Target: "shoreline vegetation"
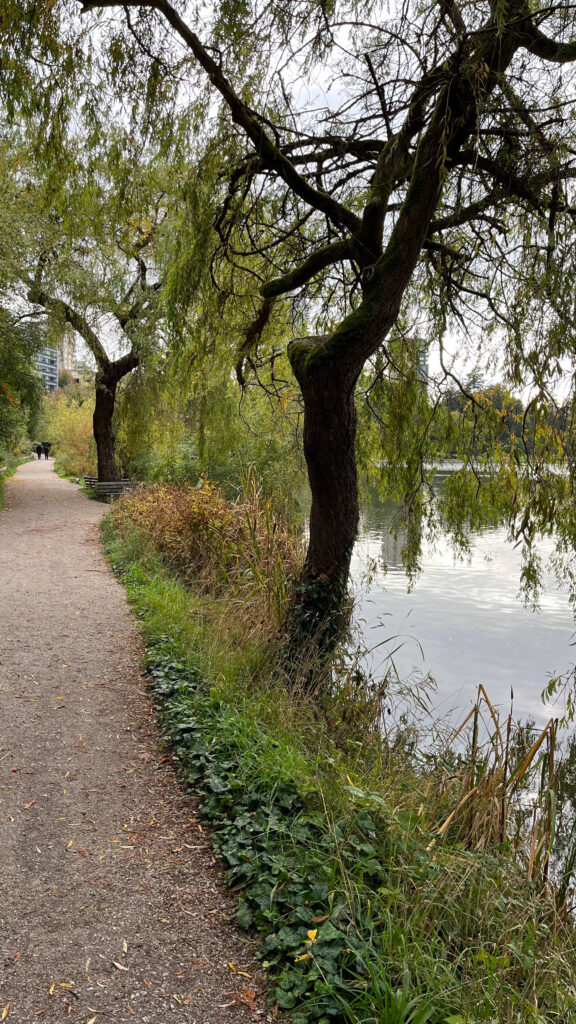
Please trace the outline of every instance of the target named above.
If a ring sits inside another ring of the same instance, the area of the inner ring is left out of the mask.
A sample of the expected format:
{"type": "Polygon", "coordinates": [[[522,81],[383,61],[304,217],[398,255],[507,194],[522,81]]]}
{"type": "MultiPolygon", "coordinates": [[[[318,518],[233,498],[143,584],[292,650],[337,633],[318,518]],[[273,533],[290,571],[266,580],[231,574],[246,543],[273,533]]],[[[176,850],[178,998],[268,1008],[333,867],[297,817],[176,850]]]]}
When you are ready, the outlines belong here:
{"type": "Polygon", "coordinates": [[[146,648],[146,667],[166,740],[184,783],[201,796],[203,818],[212,828],[215,848],[228,868],[228,883],[238,897],[237,923],[262,934],[261,959],[273,978],[273,1001],[296,1024],[547,1024],[576,1021],[576,937],[571,908],[572,858],[567,854],[560,869],[551,857],[560,814],[556,799],[561,767],[555,722],[538,734],[509,720],[501,723],[484,690],[463,725],[440,743],[422,747],[408,719],[389,732],[382,729],[385,703],[395,699],[394,683],[371,687],[344,650],[336,661],[329,686],[320,698],[288,691],[277,668],[276,637],[302,553],[298,538],[277,518],[252,479],[242,497],[232,503],[215,487],[147,486],[118,500],[102,528],[107,555],[138,616],[146,648]],[[491,738],[482,741],[482,721],[491,738]]]}

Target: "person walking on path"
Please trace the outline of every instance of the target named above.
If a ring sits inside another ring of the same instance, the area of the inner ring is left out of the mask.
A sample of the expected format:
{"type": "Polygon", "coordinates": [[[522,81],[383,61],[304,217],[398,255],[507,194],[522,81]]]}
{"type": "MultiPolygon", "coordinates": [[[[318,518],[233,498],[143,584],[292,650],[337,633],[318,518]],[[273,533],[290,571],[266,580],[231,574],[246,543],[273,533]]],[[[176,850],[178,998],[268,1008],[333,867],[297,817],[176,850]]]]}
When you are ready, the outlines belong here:
{"type": "Polygon", "coordinates": [[[116,1024],[244,1024],[271,1021],[254,956],[254,943],[231,922],[234,906],[197,815],[197,807],[177,781],[161,740],[146,682],[140,675],[141,646],[135,623],[124,593],[101,553],[97,525],[105,509],[48,467],[28,462],[5,485],[6,506],[0,514],[0,924],[0,1017],[10,1024],[112,1021],[116,1024]],[[43,644],[37,644],[36,623],[51,622],[43,644]]]}
{"type": "Polygon", "coordinates": [[[44,451],[45,459],[48,460],[51,447],[51,442],[46,441],[42,443],[43,451],[44,451]]]}
{"type": "Polygon", "coordinates": [[[40,460],[43,452],[43,445],[39,444],[37,444],[35,449],[37,454],[38,460],[40,460]]]}

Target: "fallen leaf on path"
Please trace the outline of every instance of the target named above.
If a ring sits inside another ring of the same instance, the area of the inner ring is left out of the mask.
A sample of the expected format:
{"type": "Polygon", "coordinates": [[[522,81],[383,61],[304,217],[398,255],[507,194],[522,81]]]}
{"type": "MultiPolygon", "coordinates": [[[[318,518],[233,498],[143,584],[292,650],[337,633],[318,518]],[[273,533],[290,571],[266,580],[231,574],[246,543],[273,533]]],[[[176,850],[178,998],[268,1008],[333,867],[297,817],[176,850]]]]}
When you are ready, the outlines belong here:
{"type": "Polygon", "coordinates": [[[126,940],[123,940],[123,949],[124,953],[127,953],[128,949],[128,945],[126,940]]]}
{"type": "Polygon", "coordinates": [[[55,988],[55,983],[52,983],[49,990],[49,995],[52,996],[55,988]]]}
{"type": "Polygon", "coordinates": [[[116,961],[112,961],[112,962],[116,968],[120,970],[127,971],[129,970],[129,968],[116,961]]]}
{"type": "Polygon", "coordinates": [[[256,1008],[255,1002],[256,994],[255,990],[249,988],[245,985],[243,985],[241,994],[241,998],[243,1002],[247,1004],[253,1012],[256,1008]]]}
{"type": "Polygon", "coordinates": [[[151,986],[147,979],[143,977],[142,980],[148,989],[151,989],[151,986]]]}
{"type": "Polygon", "coordinates": [[[87,1021],[87,1024],[95,1024],[95,1023],[97,1019],[95,1015],[94,1017],[90,1018],[91,1019],[87,1021]]]}
{"type": "Polygon", "coordinates": [[[4,1008],[0,1019],[3,1021],[5,1020],[8,1014],[10,1007],[10,1003],[8,1003],[4,1008]]]}
{"type": "Polygon", "coordinates": [[[17,963],[21,957],[22,956],[21,952],[18,952],[15,956],[13,960],[14,963],[17,963]]]}
{"type": "Polygon", "coordinates": [[[25,809],[28,809],[36,803],[37,801],[38,800],[34,799],[25,805],[24,806],[25,809]]]}
{"type": "Polygon", "coordinates": [[[230,962],[228,962],[228,966],[232,971],[240,976],[245,977],[251,979],[252,976],[246,972],[238,969],[230,962]]]}
{"type": "Polygon", "coordinates": [[[67,845],[66,848],[66,850],[68,850],[72,847],[73,843],[73,840],[70,840],[67,845]]]}

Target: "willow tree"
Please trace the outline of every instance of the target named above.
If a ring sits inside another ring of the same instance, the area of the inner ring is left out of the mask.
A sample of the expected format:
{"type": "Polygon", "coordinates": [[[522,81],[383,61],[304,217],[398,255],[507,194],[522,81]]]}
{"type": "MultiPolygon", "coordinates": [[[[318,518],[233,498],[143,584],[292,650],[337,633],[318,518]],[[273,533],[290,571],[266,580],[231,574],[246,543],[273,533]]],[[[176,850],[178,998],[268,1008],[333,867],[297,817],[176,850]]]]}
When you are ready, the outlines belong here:
{"type": "Polygon", "coordinates": [[[1,218],[6,288],[46,320],[53,340],[70,326],[80,337],[96,363],[94,425],[99,480],[117,480],[121,476],[116,457],[114,417],[118,387],[162,342],[161,313],[159,302],[161,286],[158,274],[159,237],[169,201],[164,162],[150,153],[135,167],[129,140],[122,131],[109,131],[99,151],[89,152],[70,140],[67,146],[67,161],[43,170],[31,158],[25,143],[4,147],[0,153],[6,182],[4,212],[1,218]],[[15,282],[20,282],[20,295],[14,292],[15,282]]]}
{"type": "MultiPolygon", "coordinates": [[[[261,286],[262,310],[246,336],[254,344],[274,302],[292,301],[296,318],[314,326],[289,342],[288,354],[305,406],[304,448],[312,494],[309,545],[290,628],[296,640],[315,634],[330,648],[334,617],[342,602],[358,520],[355,389],[365,366],[390,359],[391,334],[417,302],[429,333],[460,323],[477,332],[480,346],[486,331],[500,327],[510,381],[533,386],[536,405],[574,350],[574,212],[572,197],[576,127],[572,98],[576,27],[572,6],[556,2],[541,6],[522,0],[441,0],[427,5],[407,0],[391,7],[379,0],[261,0],[235,5],[216,3],[210,24],[192,3],[171,4],[168,0],[77,0],[84,14],[114,7],[116,23],[124,16],[131,37],[142,35],[147,51],[166,72],[177,64],[180,76],[202,88],[207,80],[229,121],[231,140],[244,151],[229,177],[228,192],[217,223],[223,248],[233,239],[232,260],[258,257],[268,268],[261,286]]],[[[540,472],[530,513],[542,520],[554,515],[553,501],[540,472]]],[[[410,423],[393,438],[397,451],[410,448],[410,423]]]]}
{"type": "MultiPolygon", "coordinates": [[[[182,109],[173,117],[176,88],[160,78],[157,66],[142,55],[140,40],[131,42],[113,28],[100,32],[95,47],[80,20],[75,3],[4,0],[0,12],[0,159],[6,174],[0,201],[0,277],[7,301],[13,304],[25,299],[16,282],[24,286],[26,300],[46,317],[52,338],[68,324],[81,337],[97,365],[94,423],[99,479],[118,479],[119,471],[116,460],[113,419],[119,382],[138,368],[144,358],[161,340],[159,316],[158,236],[177,177],[179,163],[188,153],[190,119],[182,109]],[[102,63],[111,77],[107,84],[99,71],[102,63]],[[166,177],[166,160],[171,157],[170,176],[166,177]]],[[[195,106],[194,117],[201,117],[201,105],[195,106]]]]}

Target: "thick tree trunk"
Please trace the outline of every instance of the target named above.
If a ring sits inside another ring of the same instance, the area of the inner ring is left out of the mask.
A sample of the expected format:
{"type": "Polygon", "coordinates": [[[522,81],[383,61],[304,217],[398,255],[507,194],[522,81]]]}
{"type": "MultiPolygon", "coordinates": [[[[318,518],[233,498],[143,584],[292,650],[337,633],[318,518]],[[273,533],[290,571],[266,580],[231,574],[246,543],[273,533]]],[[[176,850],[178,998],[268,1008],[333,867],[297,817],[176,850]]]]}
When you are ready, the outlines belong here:
{"type": "Polygon", "coordinates": [[[358,524],[358,486],[355,449],[356,417],[354,402],[355,376],[343,376],[337,367],[330,363],[311,368],[299,380],[304,400],[304,449],[312,497],[309,542],[304,567],[297,585],[287,621],[288,649],[291,671],[296,667],[296,678],[313,687],[321,678],[323,669],[348,623],[347,590],[351,555],[358,524]]]}
{"type": "Polygon", "coordinates": [[[96,378],[96,396],[93,420],[93,428],[97,451],[98,481],[118,481],[121,477],[116,461],[115,446],[115,436],[113,426],[117,381],[114,376],[98,371],[96,378]]]}
{"type": "Polygon", "coordinates": [[[117,386],[122,379],[139,365],[139,357],[132,350],[113,362],[106,360],[105,365],[101,359],[96,376],[96,397],[93,421],[94,436],[97,449],[98,481],[118,481],[121,477],[116,460],[115,434],[113,424],[117,386]]]}

